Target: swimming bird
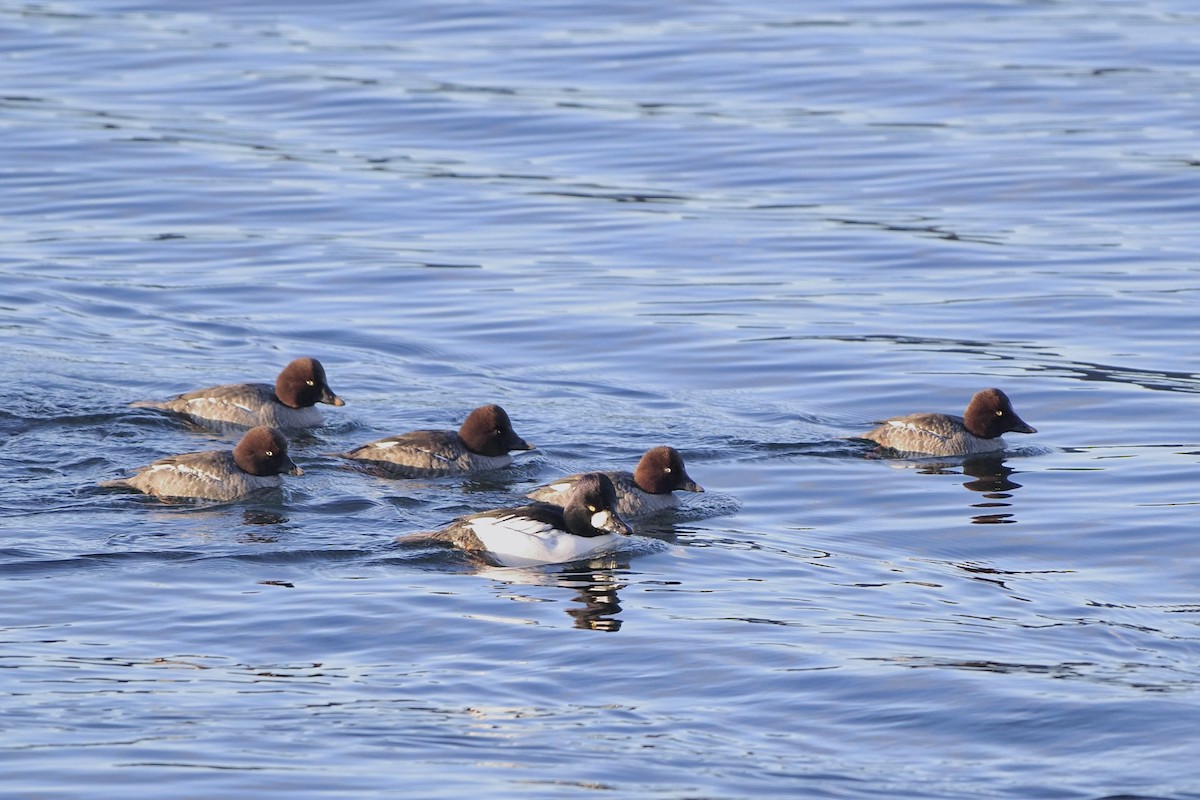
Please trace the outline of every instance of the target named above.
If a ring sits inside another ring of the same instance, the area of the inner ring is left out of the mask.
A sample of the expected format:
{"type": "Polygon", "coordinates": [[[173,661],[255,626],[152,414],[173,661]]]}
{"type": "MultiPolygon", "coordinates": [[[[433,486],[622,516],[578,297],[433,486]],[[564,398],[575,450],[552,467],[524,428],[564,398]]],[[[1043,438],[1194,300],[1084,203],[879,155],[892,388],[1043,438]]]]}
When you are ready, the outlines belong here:
{"type": "MultiPolygon", "coordinates": [[[[674,447],[659,446],[647,450],[640,459],[634,471],[607,471],[603,473],[613,482],[618,496],[617,513],[624,518],[631,518],[655,513],[679,505],[675,491],[704,492],[703,488],[688,475],[681,455],[674,447]]],[[[567,475],[534,489],[527,496],[536,500],[562,506],[581,475],[567,475]]]]}
{"type": "Polygon", "coordinates": [[[400,542],[438,541],[450,544],[500,566],[525,566],[576,561],[613,550],[632,531],[615,510],[617,500],[612,481],[601,473],[589,473],[579,477],[564,507],[541,503],[491,510],[460,517],[442,530],[399,537],[400,542]]]}
{"type": "Polygon", "coordinates": [[[279,374],[274,384],[260,383],[229,384],[191,391],[164,401],[140,401],[130,404],[135,407],[155,408],[180,414],[198,421],[217,422],[249,427],[259,425],[283,429],[301,429],[323,425],[322,415],[313,407],[317,402],[340,407],[346,402],[330,389],[322,364],[315,358],[306,357],[293,360],[279,374]]]}
{"type": "Polygon", "coordinates": [[[860,437],[901,452],[942,456],[954,456],[1001,451],[1006,445],[1001,435],[1008,432],[1037,433],[1036,429],[1024,422],[1015,412],[1007,395],[998,388],[988,388],[977,393],[973,396],[962,417],[937,413],[918,413],[888,419],[874,429],[860,437]]]}
{"type": "Polygon", "coordinates": [[[136,474],[127,478],[102,482],[98,486],[105,488],[129,488],[152,496],[206,499],[222,501],[233,500],[258,490],[280,488],[282,484],[281,474],[303,475],[302,470],[289,458],[286,439],[275,429],[259,426],[250,429],[232,451],[206,451],[189,453],[162,458],[136,470],[136,474]]]}
{"type": "Polygon", "coordinates": [[[535,449],[533,445],[516,434],[506,411],[498,405],[490,404],[473,409],[458,430],[419,430],[392,436],[365,444],[347,452],[331,454],[357,461],[385,475],[393,477],[423,477],[475,472],[503,468],[513,463],[509,451],[535,449]]]}

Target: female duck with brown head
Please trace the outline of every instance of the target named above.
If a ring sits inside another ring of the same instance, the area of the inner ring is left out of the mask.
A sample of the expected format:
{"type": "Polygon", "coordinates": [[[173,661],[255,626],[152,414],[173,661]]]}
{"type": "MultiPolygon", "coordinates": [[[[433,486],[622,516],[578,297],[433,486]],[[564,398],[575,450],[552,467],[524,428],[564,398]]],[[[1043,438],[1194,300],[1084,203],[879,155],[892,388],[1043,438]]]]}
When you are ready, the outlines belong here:
{"type": "Polygon", "coordinates": [[[322,425],[324,420],[314,404],[321,403],[336,406],[343,406],[346,402],[330,389],[323,366],[317,359],[305,357],[293,360],[279,374],[274,384],[259,383],[228,384],[184,393],[165,401],[141,401],[133,403],[134,407],[158,408],[186,416],[194,420],[245,426],[259,425],[283,429],[303,429],[322,425]]]}
{"type": "Polygon", "coordinates": [[[334,454],[360,462],[373,470],[390,477],[424,477],[483,471],[505,467],[513,463],[509,451],[532,450],[534,446],[516,434],[506,411],[498,405],[490,404],[474,409],[458,430],[417,430],[370,442],[345,453],[334,454]]]}
{"type": "Polygon", "coordinates": [[[972,398],[963,416],[934,413],[920,413],[891,418],[861,437],[897,451],[908,453],[941,456],[956,456],[1000,451],[1007,447],[1001,435],[1008,432],[1025,433],[1037,433],[1036,429],[1026,423],[1018,416],[1006,394],[998,388],[989,388],[976,393],[972,398]]]}
{"type": "MultiPolygon", "coordinates": [[[[617,511],[622,517],[629,518],[652,514],[676,507],[679,503],[674,491],[703,492],[703,488],[688,475],[681,455],[674,447],[658,446],[645,451],[634,471],[607,471],[603,473],[614,483],[618,498],[617,511]]],[[[582,475],[569,475],[532,490],[527,496],[533,499],[562,506],[582,475]]]]}
{"type": "Polygon", "coordinates": [[[132,477],[99,483],[103,488],[129,488],[152,496],[230,501],[259,490],[281,488],[281,474],[304,474],[288,455],[286,438],[276,430],[260,426],[250,429],[232,451],[203,451],[167,457],[137,469],[132,477]]]}

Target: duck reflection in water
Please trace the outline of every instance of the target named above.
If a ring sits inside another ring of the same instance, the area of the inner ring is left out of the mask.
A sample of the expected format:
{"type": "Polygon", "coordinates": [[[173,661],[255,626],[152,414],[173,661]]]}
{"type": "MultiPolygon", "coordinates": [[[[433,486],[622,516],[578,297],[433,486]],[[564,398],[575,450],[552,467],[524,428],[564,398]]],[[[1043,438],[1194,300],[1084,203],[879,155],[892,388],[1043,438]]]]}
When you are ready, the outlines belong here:
{"type": "Polygon", "coordinates": [[[573,621],[573,627],[580,629],[614,632],[621,628],[622,622],[618,615],[622,612],[618,592],[627,585],[618,580],[616,571],[628,568],[628,561],[619,561],[616,557],[608,556],[557,568],[521,568],[497,567],[480,563],[479,574],[492,579],[507,588],[509,598],[530,602],[547,602],[546,596],[520,592],[518,587],[559,587],[573,591],[575,604],[563,610],[573,621]]]}
{"type": "Polygon", "coordinates": [[[558,576],[563,586],[575,589],[577,605],[565,610],[574,620],[574,627],[607,632],[615,632],[621,628],[622,621],[618,616],[622,610],[617,592],[626,586],[617,581],[613,571],[617,566],[615,559],[606,559],[607,564],[589,564],[587,571],[565,572],[558,576]]]}
{"type": "MultiPolygon", "coordinates": [[[[1009,479],[1016,471],[1004,463],[1003,457],[993,456],[969,457],[957,463],[940,462],[920,465],[917,470],[923,474],[948,475],[960,474],[970,478],[962,484],[968,490],[982,494],[985,501],[971,504],[972,509],[994,509],[1011,508],[1012,493],[1022,485],[1009,479]]],[[[972,522],[976,524],[1007,524],[1016,522],[1011,512],[997,511],[973,515],[972,522]]]]}

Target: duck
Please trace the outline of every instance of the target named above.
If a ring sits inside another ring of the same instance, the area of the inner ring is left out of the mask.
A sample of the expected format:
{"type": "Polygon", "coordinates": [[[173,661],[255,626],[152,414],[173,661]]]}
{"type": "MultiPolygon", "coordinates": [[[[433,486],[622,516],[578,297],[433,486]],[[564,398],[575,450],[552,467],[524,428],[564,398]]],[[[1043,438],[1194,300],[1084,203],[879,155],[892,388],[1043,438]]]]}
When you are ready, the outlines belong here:
{"type": "Polygon", "coordinates": [[[533,450],[534,446],[514,432],[508,413],[499,405],[489,404],[473,409],[458,430],[417,430],[388,437],[365,444],[346,452],[331,455],[356,461],[382,475],[390,477],[428,477],[487,471],[509,466],[512,462],[510,451],[533,450]]]}
{"type": "MultiPolygon", "coordinates": [[[[674,491],[704,492],[703,488],[688,475],[681,455],[675,448],[668,446],[657,446],[646,451],[640,459],[634,471],[607,471],[603,473],[613,482],[618,498],[616,509],[620,516],[629,519],[652,514],[677,507],[679,501],[674,491]]],[[[582,475],[567,475],[534,489],[527,494],[528,498],[556,505],[563,505],[582,475]]]]}
{"type": "Polygon", "coordinates": [[[533,503],[516,507],[500,508],[459,517],[442,530],[399,537],[400,542],[438,541],[452,545],[497,566],[519,567],[572,562],[592,557],[615,549],[632,531],[616,511],[617,497],[612,481],[603,473],[588,473],[580,476],[563,507],[543,503],[533,503]]]}
{"type": "Polygon", "coordinates": [[[101,488],[128,488],[150,495],[167,498],[188,498],[221,501],[231,501],[260,490],[281,488],[282,484],[281,474],[303,475],[303,471],[289,457],[286,439],[278,430],[261,425],[248,430],[232,451],[217,450],[188,453],[166,457],[136,469],[132,477],[98,483],[101,488]]]}
{"type": "Polygon", "coordinates": [[[191,391],[163,401],[139,401],[132,403],[133,407],[160,409],[182,415],[198,422],[216,422],[248,427],[262,426],[285,430],[307,429],[323,425],[322,415],[314,406],[318,403],[344,407],[345,401],[330,388],[323,365],[316,358],[302,357],[288,363],[276,378],[274,385],[263,383],[229,384],[191,391]]]}
{"type": "Polygon", "coordinates": [[[920,413],[890,418],[861,437],[900,452],[938,456],[956,456],[997,452],[1007,447],[1001,435],[1008,432],[1032,434],[1038,431],[1018,416],[1006,394],[998,388],[989,388],[977,392],[971,399],[963,416],[935,413],[920,413]]]}

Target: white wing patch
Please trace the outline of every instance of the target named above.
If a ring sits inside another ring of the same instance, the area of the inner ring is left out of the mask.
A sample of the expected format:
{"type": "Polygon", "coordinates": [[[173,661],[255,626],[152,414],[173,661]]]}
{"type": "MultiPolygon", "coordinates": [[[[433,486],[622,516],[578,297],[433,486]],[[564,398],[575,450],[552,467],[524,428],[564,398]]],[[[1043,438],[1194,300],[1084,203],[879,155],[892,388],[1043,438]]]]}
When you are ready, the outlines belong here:
{"type": "Polygon", "coordinates": [[[902,419],[885,420],[887,425],[923,435],[931,436],[941,441],[947,441],[950,437],[919,425],[913,422],[902,419]]]}
{"type": "Polygon", "coordinates": [[[451,462],[455,459],[426,446],[419,445],[407,440],[401,439],[385,439],[374,443],[369,447],[381,451],[385,451],[399,447],[405,450],[424,454],[435,460],[445,462],[451,462]]]}
{"type": "Polygon", "coordinates": [[[212,405],[222,407],[231,407],[239,409],[251,414],[256,413],[256,409],[238,402],[218,397],[200,397],[187,400],[188,407],[198,405],[212,405]]]}
{"type": "Polygon", "coordinates": [[[222,476],[190,465],[174,463],[176,464],[163,464],[151,465],[150,471],[154,472],[167,471],[182,476],[186,476],[195,478],[213,483],[222,483],[222,476]]]}

